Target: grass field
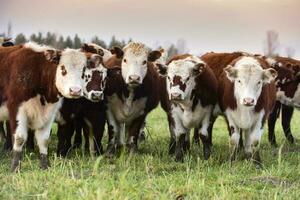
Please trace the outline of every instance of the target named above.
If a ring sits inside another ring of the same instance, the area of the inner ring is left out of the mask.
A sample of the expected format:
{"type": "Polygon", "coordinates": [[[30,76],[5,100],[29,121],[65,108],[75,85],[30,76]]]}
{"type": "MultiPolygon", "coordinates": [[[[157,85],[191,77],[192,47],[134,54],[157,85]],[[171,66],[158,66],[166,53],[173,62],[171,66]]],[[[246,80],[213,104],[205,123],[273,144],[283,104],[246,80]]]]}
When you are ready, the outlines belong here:
{"type": "MultiPolygon", "coordinates": [[[[147,119],[148,132],[146,141],[140,144],[140,153],[133,155],[126,154],[115,160],[109,160],[102,156],[95,158],[91,158],[80,149],[72,152],[67,159],[58,158],[55,154],[57,139],[53,134],[49,151],[52,166],[49,170],[41,171],[38,166],[37,153],[26,153],[23,158],[21,173],[10,173],[10,155],[6,154],[0,156],[0,199],[113,199],[247,199],[300,199],[300,145],[298,139],[296,145],[290,145],[286,143],[279,122],[277,123],[276,132],[279,148],[271,148],[267,140],[267,132],[264,133],[261,146],[261,150],[264,168],[259,170],[250,161],[242,160],[240,155],[238,160],[231,166],[229,162],[228,133],[223,119],[220,117],[215,125],[213,136],[213,152],[211,158],[207,161],[203,160],[202,153],[202,147],[192,146],[190,155],[185,158],[185,163],[176,163],[173,158],[169,157],[167,149],[169,138],[166,116],[161,109],[155,109],[147,119]]],[[[300,138],[300,114],[296,112],[293,119],[292,130],[296,138],[300,138]]]]}

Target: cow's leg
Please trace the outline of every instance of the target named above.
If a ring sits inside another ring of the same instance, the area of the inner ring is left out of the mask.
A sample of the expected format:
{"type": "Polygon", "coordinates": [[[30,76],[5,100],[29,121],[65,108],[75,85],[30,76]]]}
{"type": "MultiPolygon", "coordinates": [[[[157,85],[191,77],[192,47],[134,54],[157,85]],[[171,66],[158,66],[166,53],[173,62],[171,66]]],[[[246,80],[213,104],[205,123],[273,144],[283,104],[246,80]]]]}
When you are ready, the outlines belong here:
{"type": "Polygon", "coordinates": [[[122,124],[118,123],[110,109],[108,108],[106,113],[107,115],[108,122],[110,126],[112,135],[113,135],[110,144],[108,145],[107,152],[107,156],[110,157],[114,156],[117,152],[117,150],[122,148],[124,144],[123,135],[122,137],[123,131],[122,133],[120,132],[122,124]]]}
{"type": "Polygon", "coordinates": [[[0,142],[5,140],[6,136],[4,127],[4,123],[2,120],[0,123],[0,142]]]}
{"type": "Polygon", "coordinates": [[[172,108],[172,116],[174,123],[173,128],[176,141],[175,154],[175,161],[179,162],[183,162],[185,153],[184,148],[184,146],[186,142],[186,138],[189,133],[190,130],[189,130],[184,127],[181,119],[183,112],[179,106],[172,108]]]}
{"type": "Polygon", "coordinates": [[[28,131],[28,138],[26,144],[26,148],[30,151],[34,151],[34,131],[30,129],[28,131]]]}
{"type": "Polygon", "coordinates": [[[18,171],[20,168],[21,161],[22,155],[22,150],[24,145],[26,141],[28,136],[27,133],[27,127],[28,121],[26,113],[22,108],[19,108],[15,118],[11,115],[11,111],[10,114],[10,121],[11,131],[14,132],[13,152],[13,156],[11,166],[11,170],[14,171],[18,171]]]}
{"type": "Polygon", "coordinates": [[[83,123],[81,119],[79,117],[74,120],[76,120],[75,123],[75,136],[73,146],[75,148],[79,148],[82,144],[82,123],[83,123]]]}
{"type": "Polygon", "coordinates": [[[236,160],[236,157],[239,143],[240,137],[240,130],[235,124],[229,115],[227,113],[227,121],[230,131],[230,160],[231,162],[236,160]]]}
{"type": "Polygon", "coordinates": [[[263,114],[261,114],[255,125],[254,124],[253,128],[247,131],[245,131],[245,153],[247,158],[252,158],[253,161],[259,168],[262,164],[259,152],[259,148],[261,137],[263,133],[263,114]]]}
{"type": "Polygon", "coordinates": [[[12,150],[13,146],[12,143],[13,145],[13,139],[11,130],[9,120],[7,120],[5,124],[6,124],[6,140],[4,144],[4,150],[7,151],[8,151],[12,150]]]}
{"type": "Polygon", "coordinates": [[[129,127],[128,132],[128,138],[127,145],[130,152],[137,152],[138,148],[138,141],[140,130],[143,125],[145,121],[146,115],[143,115],[133,120],[129,127]]]}
{"type": "Polygon", "coordinates": [[[276,103],[272,111],[269,116],[268,121],[268,137],[269,141],[272,146],[277,146],[276,141],[275,131],[275,127],[276,121],[280,112],[281,104],[279,101],[276,101],[276,103]]]}
{"type": "Polygon", "coordinates": [[[288,141],[292,144],[294,143],[294,138],[292,134],[290,126],[292,117],[293,116],[294,108],[289,106],[283,105],[282,106],[282,127],[284,131],[286,137],[288,141]]]}
{"type": "Polygon", "coordinates": [[[48,158],[48,147],[50,136],[52,124],[52,123],[51,119],[43,128],[39,129],[38,128],[35,132],[36,141],[39,148],[40,156],[40,165],[41,169],[48,169],[46,168],[50,167],[50,162],[48,158]]]}
{"type": "Polygon", "coordinates": [[[139,141],[145,141],[146,137],[145,130],[146,125],[146,121],[144,121],[139,132],[139,136],[138,137],[139,141]]]}
{"type": "Polygon", "coordinates": [[[202,125],[199,131],[199,133],[201,140],[203,144],[203,151],[204,159],[206,160],[210,157],[211,151],[211,132],[209,135],[208,128],[209,130],[211,116],[210,114],[206,114],[206,115],[202,121],[202,125]]]}
{"type": "Polygon", "coordinates": [[[174,131],[174,127],[175,127],[173,118],[172,117],[169,113],[167,116],[168,118],[168,122],[170,134],[169,150],[169,155],[173,155],[175,153],[176,143],[176,137],[174,131]]]}
{"type": "Polygon", "coordinates": [[[66,157],[68,153],[72,146],[71,142],[74,131],[74,125],[72,122],[68,121],[63,125],[58,125],[58,133],[57,131],[58,140],[57,155],[59,156],[66,157]]]}

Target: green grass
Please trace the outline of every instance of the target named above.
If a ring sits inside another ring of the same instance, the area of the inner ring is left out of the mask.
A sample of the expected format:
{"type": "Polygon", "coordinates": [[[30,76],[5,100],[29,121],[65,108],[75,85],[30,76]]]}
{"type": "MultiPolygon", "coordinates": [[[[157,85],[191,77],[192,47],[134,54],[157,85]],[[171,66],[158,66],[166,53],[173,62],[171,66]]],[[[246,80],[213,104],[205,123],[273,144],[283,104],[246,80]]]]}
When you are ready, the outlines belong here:
{"type": "MultiPolygon", "coordinates": [[[[115,160],[109,160],[105,157],[91,158],[81,150],[73,151],[67,159],[56,158],[55,152],[57,140],[56,135],[52,135],[49,153],[52,166],[49,170],[41,171],[38,166],[37,153],[26,153],[23,158],[21,173],[10,173],[10,155],[6,154],[0,156],[0,199],[113,199],[178,199],[182,198],[187,199],[299,199],[300,193],[300,150],[299,141],[294,145],[288,145],[285,141],[279,121],[276,128],[277,141],[281,146],[275,149],[270,146],[267,140],[267,132],[264,133],[261,145],[261,150],[264,168],[259,170],[249,161],[242,160],[242,153],[234,164],[230,166],[229,159],[228,133],[223,119],[220,117],[215,125],[213,136],[213,152],[211,158],[207,161],[203,160],[202,147],[192,146],[190,155],[185,158],[185,163],[176,163],[173,158],[169,156],[167,151],[169,136],[166,117],[160,108],[152,112],[148,118],[147,122],[149,133],[146,141],[140,144],[140,153],[133,155],[126,154],[115,160]]],[[[296,112],[293,119],[292,128],[295,137],[300,138],[299,130],[300,114],[296,112]]]]}

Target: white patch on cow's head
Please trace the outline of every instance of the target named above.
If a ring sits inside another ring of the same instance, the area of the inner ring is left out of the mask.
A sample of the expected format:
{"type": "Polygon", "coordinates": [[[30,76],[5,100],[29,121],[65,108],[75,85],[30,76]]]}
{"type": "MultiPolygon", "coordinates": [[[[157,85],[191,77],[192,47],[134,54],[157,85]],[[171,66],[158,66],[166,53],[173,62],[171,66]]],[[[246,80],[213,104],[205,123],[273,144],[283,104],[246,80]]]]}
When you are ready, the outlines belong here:
{"type": "Polygon", "coordinates": [[[99,55],[95,54],[93,54],[89,59],[86,67],[84,67],[83,73],[81,78],[83,78],[84,82],[83,93],[86,98],[92,101],[97,102],[103,100],[104,96],[104,90],[106,85],[107,71],[107,70],[103,65],[101,61],[102,59],[99,55]]]}
{"type": "Polygon", "coordinates": [[[260,95],[262,90],[263,85],[270,83],[276,78],[277,74],[275,70],[271,68],[267,69],[263,69],[260,64],[255,58],[251,57],[243,57],[236,62],[234,66],[230,66],[230,65],[226,68],[224,70],[227,76],[230,81],[234,82],[234,94],[236,99],[239,104],[246,106],[255,106],[260,95]]]}
{"type": "Polygon", "coordinates": [[[87,63],[87,59],[84,53],[79,50],[69,49],[65,49],[62,53],[60,59],[56,72],[56,78],[55,83],[57,88],[61,95],[67,98],[78,98],[83,95],[83,79],[81,78],[83,69],[86,65],[87,63]]]}
{"type": "Polygon", "coordinates": [[[34,42],[28,42],[24,44],[23,47],[25,48],[29,48],[36,52],[46,52],[48,50],[52,50],[56,51],[57,50],[53,48],[45,45],[40,45],[34,42]]]}
{"type": "Polygon", "coordinates": [[[131,42],[123,48],[124,53],[122,62],[121,67],[122,75],[124,80],[130,87],[134,87],[140,84],[142,84],[144,78],[145,78],[148,68],[148,62],[153,62],[160,57],[161,53],[157,51],[153,51],[151,52],[149,48],[143,44],[135,42],[131,42]]]}
{"type": "Polygon", "coordinates": [[[169,97],[170,100],[179,101],[183,101],[190,100],[191,98],[192,92],[196,85],[195,79],[198,75],[202,73],[202,72],[206,66],[205,63],[198,58],[196,58],[198,59],[191,57],[185,59],[172,61],[168,66],[167,73],[167,89],[169,97]]]}

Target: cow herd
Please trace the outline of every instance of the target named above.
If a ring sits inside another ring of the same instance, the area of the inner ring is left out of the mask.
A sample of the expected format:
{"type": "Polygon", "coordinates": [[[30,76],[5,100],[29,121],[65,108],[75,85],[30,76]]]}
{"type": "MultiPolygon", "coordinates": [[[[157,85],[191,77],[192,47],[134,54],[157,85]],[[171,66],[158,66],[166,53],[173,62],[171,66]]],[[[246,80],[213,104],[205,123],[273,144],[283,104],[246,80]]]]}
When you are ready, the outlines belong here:
{"type": "Polygon", "coordinates": [[[6,45],[0,49],[0,134],[5,139],[4,146],[5,150],[12,150],[11,171],[19,171],[24,147],[34,148],[34,136],[40,153],[40,168],[47,169],[50,165],[48,156],[48,145],[53,122],[58,124],[57,134],[58,140],[57,155],[65,157],[71,149],[82,144],[82,132],[85,139],[85,147],[93,157],[105,153],[107,157],[116,157],[125,147],[128,152],[138,152],[138,143],[143,131],[148,114],[160,104],[167,116],[170,134],[169,154],[174,155],[176,161],[182,161],[190,146],[190,131],[194,129],[193,141],[198,143],[202,142],[204,159],[208,159],[211,154],[213,125],[218,115],[223,115],[226,121],[230,138],[230,159],[235,161],[238,148],[244,148],[246,158],[251,159],[258,167],[262,163],[259,152],[259,146],[265,122],[268,122],[270,144],[276,145],[274,129],[278,115],[282,112],[282,126],[287,139],[291,143],[295,143],[290,127],[293,110],[300,107],[300,61],[282,57],[268,57],[243,52],[225,53],[206,53],[200,57],[189,54],[178,55],[168,58],[166,50],[152,50],[142,43],[131,42],[123,48],[115,47],[109,50],[95,44],[85,44],[79,49],[69,49],[59,50],[46,46],[30,42],[21,45],[6,45]],[[103,149],[102,138],[107,123],[108,143],[107,148],[103,149]]]}

